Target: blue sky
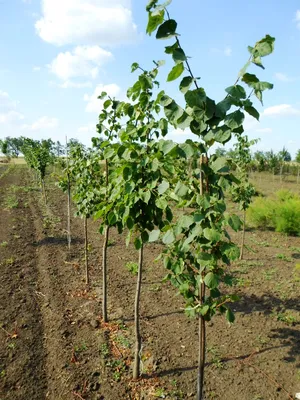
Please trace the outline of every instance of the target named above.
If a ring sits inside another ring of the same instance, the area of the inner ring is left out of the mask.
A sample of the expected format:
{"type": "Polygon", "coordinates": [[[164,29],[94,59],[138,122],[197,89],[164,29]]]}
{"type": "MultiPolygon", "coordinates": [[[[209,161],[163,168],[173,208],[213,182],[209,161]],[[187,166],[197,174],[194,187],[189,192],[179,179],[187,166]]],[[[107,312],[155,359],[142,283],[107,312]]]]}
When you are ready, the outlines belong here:
{"type": "MultiPolygon", "coordinates": [[[[24,135],[38,139],[50,137],[54,140],[64,141],[65,135],[78,138],[87,145],[94,134],[101,103],[97,98],[103,89],[118,97],[123,98],[129,85],[134,82],[135,76],[130,73],[130,66],[135,60],[146,68],[150,68],[153,60],[168,59],[163,47],[173,42],[155,40],[145,35],[147,16],[145,10],[146,0],[0,0],[0,50],[2,55],[0,61],[0,137],[24,135]]],[[[257,148],[264,150],[273,149],[278,152],[285,145],[293,155],[300,146],[300,5],[296,0],[275,2],[271,0],[245,2],[234,0],[207,2],[200,0],[174,0],[169,9],[171,14],[177,21],[183,47],[190,57],[194,74],[201,77],[200,83],[210,97],[219,100],[223,98],[225,88],[233,84],[240,69],[248,59],[247,46],[252,45],[266,34],[276,36],[275,53],[264,60],[265,69],[252,68],[260,78],[274,83],[274,89],[265,95],[263,108],[258,105],[262,114],[260,124],[247,117],[245,124],[246,131],[251,138],[261,138],[257,148]]],[[[160,72],[161,87],[172,96],[177,96],[177,82],[165,83],[165,79],[171,64],[170,59],[160,72]]],[[[175,131],[171,134],[172,138],[182,142],[191,135],[187,132],[175,131]]]]}

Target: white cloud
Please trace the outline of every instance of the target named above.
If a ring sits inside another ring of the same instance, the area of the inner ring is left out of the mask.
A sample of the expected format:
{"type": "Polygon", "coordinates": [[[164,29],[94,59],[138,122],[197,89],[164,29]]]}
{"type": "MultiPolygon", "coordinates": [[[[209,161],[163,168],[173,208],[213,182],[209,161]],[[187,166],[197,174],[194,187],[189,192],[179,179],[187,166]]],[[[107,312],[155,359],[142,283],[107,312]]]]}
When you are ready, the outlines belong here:
{"type": "Polygon", "coordinates": [[[56,118],[45,116],[43,116],[31,124],[29,125],[27,124],[22,126],[21,130],[32,131],[36,131],[40,130],[57,128],[58,126],[58,119],[56,118]]]}
{"type": "Polygon", "coordinates": [[[231,47],[227,46],[226,46],[224,50],[224,55],[227,56],[231,56],[232,55],[232,51],[231,47]]]}
{"type": "Polygon", "coordinates": [[[38,66],[34,66],[33,69],[34,72],[39,72],[41,69],[42,68],[38,66]]]}
{"type": "Polygon", "coordinates": [[[290,82],[293,80],[286,75],[286,74],[278,72],[279,73],[275,73],[275,75],[276,79],[277,79],[283,82],[290,82]]]}
{"type": "Polygon", "coordinates": [[[296,16],[295,21],[296,19],[298,29],[300,29],[300,10],[297,10],[296,12],[296,16]]]}
{"type": "Polygon", "coordinates": [[[22,114],[16,110],[17,108],[17,102],[12,100],[8,94],[9,93],[0,90],[0,123],[5,123],[10,124],[21,120],[25,118],[22,114]]]}
{"type": "Polygon", "coordinates": [[[52,62],[48,67],[52,73],[62,80],[68,80],[75,77],[86,77],[94,79],[98,76],[99,68],[104,64],[113,58],[113,54],[97,46],[78,46],[71,52],[59,53],[57,57],[52,62]]]}
{"type": "Polygon", "coordinates": [[[94,123],[89,124],[84,126],[79,127],[78,129],[78,133],[91,134],[95,134],[97,133],[96,128],[96,124],[94,123]]]}
{"type": "Polygon", "coordinates": [[[261,133],[271,133],[274,131],[270,128],[259,128],[261,129],[256,129],[256,132],[261,133]]]}
{"type": "Polygon", "coordinates": [[[211,47],[210,52],[216,54],[221,54],[226,56],[227,57],[231,56],[232,54],[232,48],[230,46],[226,46],[224,49],[216,48],[212,48],[211,47]]]}
{"type": "Polygon", "coordinates": [[[104,85],[102,84],[97,85],[92,95],[85,94],[84,97],[84,101],[88,103],[87,104],[85,110],[87,112],[91,112],[100,113],[101,110],[103,106],[103,101],[97,98],[101,95],[103,91],[107,93],[112,97],[120,97],[121,90],[119,86],[113,83],[113,84],[104,85]]]}
{"type": "Polygon", "coordinates": [[[269,107],[264,110],[262,115],[265,116],[293,116],[300,115],[300,109],[298,109],[288,104],[279,104],[281,105],[277,105],[269,107]]]}
{"type": "Polygon", "coordinates": [[[61,84],[56,85],[58,86],[65,89],[72,88],[76,88],[78,89],[83,88],[92,87],[92,83],[88,81],[84,82],[74,82],[70,80],[68,80],[64,82],[61,84]]]}
{"type": "Polygon", "coordinates": [[[38,34],[44,41],[60,46],[68,44],[97,44],[101,46],[112,46],[135,41],[137,37],[137,28],[133,21],[131,9],[131,0],[42,0],[42,17],[36,22],[35,27],[38,34]]]}

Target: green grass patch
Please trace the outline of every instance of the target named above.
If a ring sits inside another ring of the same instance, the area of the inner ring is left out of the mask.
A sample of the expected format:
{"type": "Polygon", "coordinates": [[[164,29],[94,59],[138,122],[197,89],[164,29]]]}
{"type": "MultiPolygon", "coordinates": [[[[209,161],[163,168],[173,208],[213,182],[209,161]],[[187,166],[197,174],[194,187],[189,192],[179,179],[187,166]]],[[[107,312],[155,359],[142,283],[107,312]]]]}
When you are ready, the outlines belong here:
{"type": "Polygon", "coordinates": [[[285,234],[300,236],[300,197],[292,192],[286,190],[282,190],[276,193],[276,199],[257,198],[249,208],[247,214],[249,222],[255,227],[263,229],[274,229],[278,232],[287,233],[285,234]]]}

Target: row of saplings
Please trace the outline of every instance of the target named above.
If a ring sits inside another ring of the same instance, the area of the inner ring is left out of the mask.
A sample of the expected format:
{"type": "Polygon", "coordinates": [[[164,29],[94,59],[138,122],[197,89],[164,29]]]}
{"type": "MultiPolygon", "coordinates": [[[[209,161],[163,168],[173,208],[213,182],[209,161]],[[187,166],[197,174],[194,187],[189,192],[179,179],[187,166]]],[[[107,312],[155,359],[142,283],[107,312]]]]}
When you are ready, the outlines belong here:
{"type": "MultiPolygon", "coordinates": [[[[248,49],[250,54],[248,61],[240,72],[234,85],[228,87],[224,98],[218,103],[208,97],[204,89],[200,87],[180,42],[175,19],[171,19],[166,5],[158,5],[156,0],[151,0],[147,7],[148,17],[147,34],[156,33],[156,39],[172,39],[171,44],[164,49],[172,58],[175,64],[168,75],[168,82],[174,81],[180,77],[179,91],[182,95],[183,108],[163,91],[159,91],[158,72],[163,62],[155,62],[152,70],[146,71],[135,62],[132,66],[132,71],[141,70],[137,80],[127,93],[128,101],[119,101],[104,93],[100,96],[103,102],[103,106],[97,127],[100,135],[93,139],[93,149],[86,149],[78,145],[70,146],[59,185],[68,193],[68,212],[69,218],[71,197],[77,208],[77,212],[84,220],[86,233],[86,221],[90,216],[101,221],[100,233],[104,234],[103,257],[103,320],[107,322],[107,252],[110,228],[116,226],[119,232],[127,232],[126,244],[133,241],[139,257],[135,303],[135,338],[133,378],[140,377],[141,339],[139,317],[144,245],[161,239],[165,246],[161,256],[168,273],[167,277],[185,299],[187,315],[199,318],[199,355],[197,399],[203,399],[204,372],[206,341],[206,323],[217,313],[225,314],[228,323],[235,321],[229,304],[237,299],[235,295],[225,295],[220,292],[220,284],[232,285],[230,277],[226,272],[227,266],[241,255],[239,247],[233,243],[228,232],[229,227],[237,231],[244,225],[238,216],[227,213],[224,192],[231,190],[235,201],[239,203],[242,210],[247,210],[255,190],[248,180],[247,171],[251,143],[243,132],[245,112],[258,119],[260,115],[253,105],[252,95],[262,102],[262,92],[273,87],[270,83],[261,81],[253,74],[246,72],[254,64],[262,68],[262,58],[273,52],[275,39],[268,35],[248,49]],[[239,156],[236,161],[237,172],[233,175],[231,159],[214,154],[212,146],[216,143],[225,144],[235,137],[239,156]],[[180,145],[165,138],[171,129],[188,129],[197,137],[180,145]],[[176,207],[185,209],[178,218],[174,218],[172,211],[176,207]]],[[[86,281],[89,285],[87,238],[85,242],[86,262],[86,281]]],[[[37,162],[31,162],[30,165],[44,175],[37,162]]],[[[68,244],[71,245],[70,222],[68,228],[68,244]]],[[[23,154],[28,158],[28,151],[23,154]]]]}

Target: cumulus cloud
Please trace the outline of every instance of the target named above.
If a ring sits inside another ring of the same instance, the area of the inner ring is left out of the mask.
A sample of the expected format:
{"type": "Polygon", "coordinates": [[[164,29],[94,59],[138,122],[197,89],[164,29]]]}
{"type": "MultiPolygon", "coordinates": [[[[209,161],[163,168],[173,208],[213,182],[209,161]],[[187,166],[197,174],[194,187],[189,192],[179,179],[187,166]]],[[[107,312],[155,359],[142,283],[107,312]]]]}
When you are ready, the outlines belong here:
{"type": "Polygon", "coordinates": [[[224,49],[216,48],[212,48],[211,47],[210,52],[215,54],[226,55],[224,56],[228,57],[232,55],[232,48],[230,46],[226,46],[224,49]]]}
{"type": "Polygon", "coordinates": [[[296,16],[295,21],[296,19],[298,29],[300,29],[300,10],[297,10],[296,12],[296,16]]]}
{"type": "Polygon", "coordinates": [[[101,46],[112,46],[135,41],[137,37],[137,28],[133,21],[131,9],[131,0],[42,0],[42,17],[36,22],[35,27],[38,34],[43,40],[49,43],[60,46],[70,44],[98,44],[101,46]]]}
{"type": "Polygon", "coordinates": [[[30,125],[27,124],[22,126],[22,130],[29,131],[37,131],[41,130],[57,128],[58,126],[58,119],[56,118],[46,116],[42,116],[44,117],[41,117],[30,125]]]}
{"type": "Polygon", "coordinates": [[[300,115],[300,109],[298,109],[289,104],[279,104],[281,105],[277,105],[269,107],[265,109],[262,115],[265,116],[295,116],[300,115]]]}
{"type": "Polygon", "coordinates": [[[261,129],[256,129],[256,132],[261,133],[272,133],[273,130],[270,128],[259,128],[261,129]]]}
{"type": "Polygon", "coordinates": [[[39,72],[41,69],[42,68],[38,66],[34,66],[33,69],[34,72],[39,72]]]}
{"type": "Polygon", "coordinates": [[[106,92],[107,93],[112,97],[120,97],[121,90],[119,86],[118,85],[113,83],[113,84],[104,85],[102,84],[97,85],[92,95],[85,94],[84,97],[84,101],[88,103],[87,104],[85,110],[86,112],[90,112],[99,113],[101,110],[103,106],[103,101],[100,99],[98,99],[102,92],[106,92]]]}
{"type": "Polygon", "coordinates": [[[293,80],[286,75],[286,74],[278,72],[279,73],[275,73],[275,75],[276,79],[277,79],[283,82],[290,82],[293,80]]]}
{"type": "Polygon", "coordinates": [[[21,120],[24,119],[24,115],[17,111],[17,102],[12,100],[7,92],[1,91],[0,89],[0,123],[5,123],[10,124],[21,120]]]}
{"type": "Polygon", "coordinates": [[[99,68],[104,64],[112,59],[113,55],[108,51],[104,50],[98,46],[78,46],[71,52],[59,53],[57,57],[48,66],[49,70],[59,78],[63,80],[68,80],[75,77],[86,77],[94,79],[98,76],[99,68]]]}

